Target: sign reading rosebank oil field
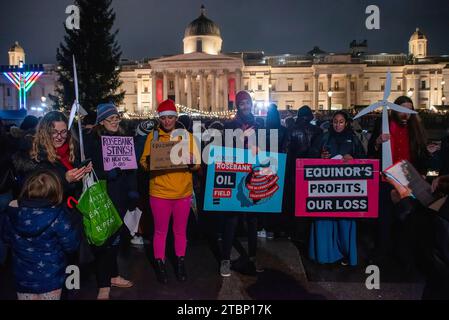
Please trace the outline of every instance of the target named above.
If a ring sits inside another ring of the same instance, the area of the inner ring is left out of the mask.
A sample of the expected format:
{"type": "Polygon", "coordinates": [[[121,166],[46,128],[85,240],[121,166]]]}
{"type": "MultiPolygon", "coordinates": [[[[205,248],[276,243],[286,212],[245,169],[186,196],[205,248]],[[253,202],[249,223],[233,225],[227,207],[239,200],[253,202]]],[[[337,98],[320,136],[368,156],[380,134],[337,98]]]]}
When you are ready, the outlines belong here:
{"type": "Polygon", "coordinates": [[[213,147],[211,153],[213,160],[208,164],[204,203],[204,211],[210,211],[267,212],[280,213],[282,209],[283,192],[286,160],[286,155],[281,153],[266,153],[262,160],[249,151],[241,149],[229,148],[213,147]]]}
{"type": "Polygon", "coordinates": [[[379,179],[379,160],[355,160],[349,161],[321,159],[298,159],[296,169],[296,216],[305,217],[327,217],[362,218],[378,218],[379,179]]]}
{"type": "Polygon", "coordinates": [[[101,136],[104,170],[109,171],[115,168],[119,168],[123,170],[137,169],[137,164],[136,160],[134,142],[133,137],[119,136],[101,136]]]}

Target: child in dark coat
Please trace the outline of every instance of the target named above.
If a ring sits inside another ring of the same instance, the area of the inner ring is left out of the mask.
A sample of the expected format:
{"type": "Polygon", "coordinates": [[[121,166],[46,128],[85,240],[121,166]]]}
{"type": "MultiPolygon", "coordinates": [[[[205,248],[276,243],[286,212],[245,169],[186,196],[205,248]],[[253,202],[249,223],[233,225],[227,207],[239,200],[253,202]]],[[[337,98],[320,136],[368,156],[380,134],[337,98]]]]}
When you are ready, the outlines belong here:
{"type": "Polygon", "coordinates": [[[16,288],[19,300],[59,300],[66,277],[65,270],[67,265],[66,255],[77,250],[79,246],[80,238],[79,228],[73,225],[69,215],[62,205],[63,199],[63,188],[60,180],[55,173],[49,170],[35,172],[29,176],[25,182],[18,200],[10,203],[4,229],[5,241],[9,243],[13,253],[13,266],[16,283],[16,288]]]}

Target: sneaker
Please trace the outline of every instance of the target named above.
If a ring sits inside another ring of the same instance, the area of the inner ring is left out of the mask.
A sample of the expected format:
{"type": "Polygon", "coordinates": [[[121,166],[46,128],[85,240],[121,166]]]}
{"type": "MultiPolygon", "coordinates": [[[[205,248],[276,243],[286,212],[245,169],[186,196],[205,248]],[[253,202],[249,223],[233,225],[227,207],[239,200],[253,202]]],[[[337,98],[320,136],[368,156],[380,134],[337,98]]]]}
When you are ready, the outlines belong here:
{"type": "Polygon", "coordinates": [[[266,232],[266,238],[270,240],[273,240],[274,238],[274,232],[266,232]]]}
{"type": "Polygon", "coordinates": [[[231,276],[231,264],[230,260],[222,260],[221,263],[220,269],[220,273],[222,277],[227,277],[231,276]]]}
{"type": "Polygon", "coordinates": [[[254,266],[255,272],[260,273],[264,272],[264,270],[259,264],[255,257],[250,257],[249,259],[251,264],[254,266]]]}
{"type": "Polygon", "coordinates": [[[139,236],[135,236],[130,240],[131,244],[136,245],[144,245],[144,241],[143,237],[139,236]]]}
{"type": "Polygon", "coordinates": [[[266,238],[266,232],[263,228],[262,230],[257,232],[257,236],[261,238],[266,238]]]}

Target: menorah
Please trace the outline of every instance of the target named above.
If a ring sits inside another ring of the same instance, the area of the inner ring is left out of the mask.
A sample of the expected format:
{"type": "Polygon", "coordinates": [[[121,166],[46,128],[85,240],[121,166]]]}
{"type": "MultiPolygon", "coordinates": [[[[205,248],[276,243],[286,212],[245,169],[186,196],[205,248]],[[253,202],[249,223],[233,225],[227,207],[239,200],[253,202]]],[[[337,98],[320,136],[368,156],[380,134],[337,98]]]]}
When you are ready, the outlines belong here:
{"type": "Polygon", "coordinates": [[[31,65],[7,66],[0,66],[0,72],[17,88],[19,95],[19,109],[26,109],[27,93],[41,76],[44,72],[44,68],[42,64],[29,64],[31,65]]]}

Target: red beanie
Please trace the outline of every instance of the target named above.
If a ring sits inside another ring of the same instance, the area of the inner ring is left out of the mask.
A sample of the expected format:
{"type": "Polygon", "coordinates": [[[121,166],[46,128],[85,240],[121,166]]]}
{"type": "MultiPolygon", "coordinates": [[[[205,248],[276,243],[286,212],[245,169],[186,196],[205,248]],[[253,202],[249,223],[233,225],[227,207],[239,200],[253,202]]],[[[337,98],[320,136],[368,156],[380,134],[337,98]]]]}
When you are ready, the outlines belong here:
{"type": "Polygon", "coordinates": [[[241,91],[237,93],[236,98],[236,107],[239,108],[239,105],[242,100],[246,99],[250,101],[252,107],[253,101],[252,103],[252,98],[249,92],[245,91],[241,91]]]}
{"type": "Polygon", "coordinates": [[[168,99],[159,104],[159,106],[157,110],[159,117],[164,116],[170,116],[168,115],[176,116],[178,115],[174,100],[168,99]]]}

